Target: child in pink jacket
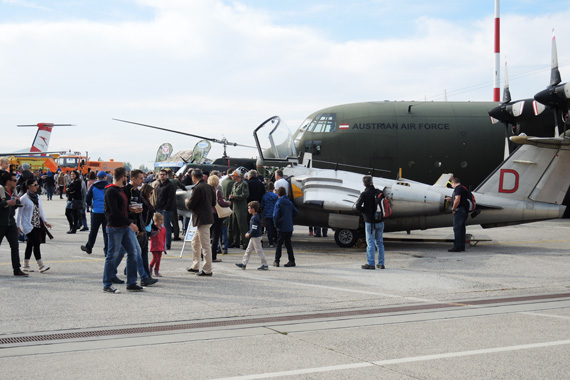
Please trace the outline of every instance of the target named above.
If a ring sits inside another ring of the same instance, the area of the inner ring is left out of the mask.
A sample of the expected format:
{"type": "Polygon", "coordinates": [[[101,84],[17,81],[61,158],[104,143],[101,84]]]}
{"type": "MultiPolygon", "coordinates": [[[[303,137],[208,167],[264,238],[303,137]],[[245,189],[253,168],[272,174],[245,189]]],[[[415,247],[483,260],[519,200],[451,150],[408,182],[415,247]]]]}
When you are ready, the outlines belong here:
{"type": "Polygon", "coordinates": [[[152,272],[154,267],[154,275],[157,277],[163,277],[159,272],[159,270],[162,253],[166,254],[166,229],[163,225],[163,215],[159,213],[155,213],[153,217],[154,223],[151,234],[150,241],[150,250],[153,257],[150,263],[150,270],[152,274],[152,272]]]}

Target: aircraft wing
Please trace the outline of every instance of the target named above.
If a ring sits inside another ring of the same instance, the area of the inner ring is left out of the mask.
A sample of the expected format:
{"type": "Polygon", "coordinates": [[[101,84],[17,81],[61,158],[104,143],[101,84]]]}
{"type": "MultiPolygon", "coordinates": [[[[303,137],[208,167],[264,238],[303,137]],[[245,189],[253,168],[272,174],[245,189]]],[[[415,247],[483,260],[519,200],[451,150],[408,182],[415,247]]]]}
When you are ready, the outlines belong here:
{"type": "Polygon", "coordinates": [[[35,152],[25,151],[27,152],[0,152],[0,156],[37,156],[54,154],[58,154],[62,153],[60,151],[42,152],[41,151],[35,152]]]}

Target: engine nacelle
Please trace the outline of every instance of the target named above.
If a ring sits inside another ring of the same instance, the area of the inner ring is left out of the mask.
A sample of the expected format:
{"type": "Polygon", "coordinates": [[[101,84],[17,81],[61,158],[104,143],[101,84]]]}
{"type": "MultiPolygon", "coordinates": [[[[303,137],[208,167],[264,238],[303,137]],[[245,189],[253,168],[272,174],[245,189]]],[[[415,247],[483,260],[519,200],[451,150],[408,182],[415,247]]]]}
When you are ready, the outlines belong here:
{"type": "Polygon", "coordinates": [[[385,188],[385,193],[391,203],[392,209],[392,214],[394,218],[412,216],[423,216],[439,214],[444,212],[446,203],[445,198],[445,194],[430,190],[430,186],[414,183],[399,182],[390,188],[385,188]]]}

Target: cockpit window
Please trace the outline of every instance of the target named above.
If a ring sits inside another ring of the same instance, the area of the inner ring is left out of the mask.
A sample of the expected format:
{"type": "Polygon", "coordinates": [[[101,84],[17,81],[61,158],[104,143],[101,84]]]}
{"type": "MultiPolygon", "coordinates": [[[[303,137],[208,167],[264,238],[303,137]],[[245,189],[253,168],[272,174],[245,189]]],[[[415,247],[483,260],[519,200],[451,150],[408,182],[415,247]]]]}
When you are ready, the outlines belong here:
{"type": "Polygon", "coordinates": [[[323,113],[315,115],[316,116],[307,128],[307,131],[317,133],[323,133],[332,132],[337,129],[337,118],[336,113],[323,113]]]}

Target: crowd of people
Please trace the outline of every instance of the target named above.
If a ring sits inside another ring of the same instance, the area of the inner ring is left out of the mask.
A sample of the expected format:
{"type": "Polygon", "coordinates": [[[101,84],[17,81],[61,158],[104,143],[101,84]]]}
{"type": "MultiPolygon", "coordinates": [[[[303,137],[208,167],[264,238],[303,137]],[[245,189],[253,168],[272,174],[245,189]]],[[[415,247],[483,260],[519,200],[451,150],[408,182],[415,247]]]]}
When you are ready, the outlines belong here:
{"type": "MultiPolygon", "coordinates": [[[[85,244],[79,248],[88,254],[92,254],[100,228],[103,235],[103,252],[105,256],[103,287],[106,292],[119,292],[113,285],[126,283],[116,275],[123,256],[127,255],[125,272],[127,291],[138,291],[159,281],[161,256],[171,250],[172,241],[180,240],[190,223],[195,229],[192,241],[193,256],[192,265],[186,270],[199,276],[213,276],[213,263],[222,262],[221,256],[228,253],[229,248],[245,249],[243,259],[235,265],[246,270],[252,251],[259,255],[261,263],[259,270],[267,270],[269,266],[263,250],[262,239],[263,231],[267,234],[268,248],[276,248],[273,266],[280,267],[283,245],[287,252],[287,261],[283,267],[295,267],[296,263],[291,240],[294,218],[297,214],[297,209],[289,198],[289,184],[280,169],[275,172],[275,183],[265,179],[254,170],[248,171],[244,168],[231,169],[226,173],[189,170],[184,177],[176,178],[170,169],[159,170],[158,175],[137,170],[127,172],[125,168],[117,168],[113,174],[104,171],[83,173],[72,170],[65,172],[31,172],[29,166],[23,165],[18,175],[10,171],[3,158],[0,182],[0,243],[5,236],[10,245],[14,276],[26,276],[33,270],[29,262],[33,253],[41,273],[50,269],[41,259],[40,245],[46,241],[51,225],[45,220],[40,195],[43,188],[49,202],[55,194],[66,198],[65,214],[69,224],[68,234],[74,234],[78,231],[89,231],[85,244]],[[179,218],[177,212],[176,189],[186,190],[188,185],[193,185],[191,196],[184,206],[191,212],[192,218],[179,218]],[[19,257],[18,239],[26,240],[24,263],[22,268],[19,257]],[[231,214],[227,216],[219,211],[229,208],[231,214]],[[90,230],[87,222],[86,211],[90,211],[90,230]],[[149,263],[149,250],[152,258],[149,263]]],[[[365,218],[369,262],[362,269],[375,269],[375,251],[378,252],[378,268],[384,269],[383,221],[374,219],[375,205],[372,177],[366,176],[364,180],[365,189],[356,205],[365,218]]],[[[316,227],[314,236],[321,236],[321,229],[316,227]]],[[[322,229],[322,236],[326,236],[326,229],[322,229]]]]}
{"type": "Polygon", "coordinates": [[[24,164],[17,173],[11,172],[7,159],[3,159],[0,180],[0,244],[5,236],[10,245],[13,270],[15,276],[26,276],[33,270],[29,262],[33,253],[41,273],[50,269],[41,259],[40,245],[45,242],[51,226],[46,220],[43,212],[40,194],[44,193],[49,201],[58,195],[66,199],[64,212],[69,225],[68,235],[82,231],[90,231],[85,243],[79,248],[88,254],[92,254],[100,228],[103,234],[105,262],[103,277],[103,290],[113,293],[119,292],[113,285],[125,283],[117,274],[117,269],[126,254],[126,286],[128,291],[138,291],[158,281],[161,257],[171,249],[172,241],[180,240],[190,222],[196,231],[192,240],[193,260],[187,271],[198,276],[213,276],[212,263],[221,262],[221,255],[227,254],[229,248],[240,248],[245,250],[241,266],[244,270],[254,249],[261,259],[260,270],[268,270],[261,240],[262,231],[266,231],[270,248],[276,248],[276,258],[273,265],[279,267],[282,245],[286,246],[289,261],[283,266],[292,267],[296,266],[291,241],[293,218],[298,212],[287,196],[290,186],[279,169],[275,177],[278,186],[262,177],[254,170],[248,171],[242,167],[230,170],[226,173],[216,172],[208,173],[194,168],[181,178],[175,178],[171,169],[160,170],[157,175],[136,170],[128,172],[123,168],[117,168],[111,176],[108,172],[89,172],[85,175],[75,170],[51,172],[31,171],[29,165],[24,164]],[[188,185],[193,185],[192,195],[185,205],[193,218],[182,218],[182,230],[177,212],[176,189],[186,190],[188,185]],[[26,240],[24,264],[20,263],[18,240],[26,240]],[[229,216],[218,214],[218,208],[232,209],[229,216]],[[91,221],[88,225],[86,215],[89,210],[91,221]],[[152,258],[149,263],[149,250],[152,258]]]}

